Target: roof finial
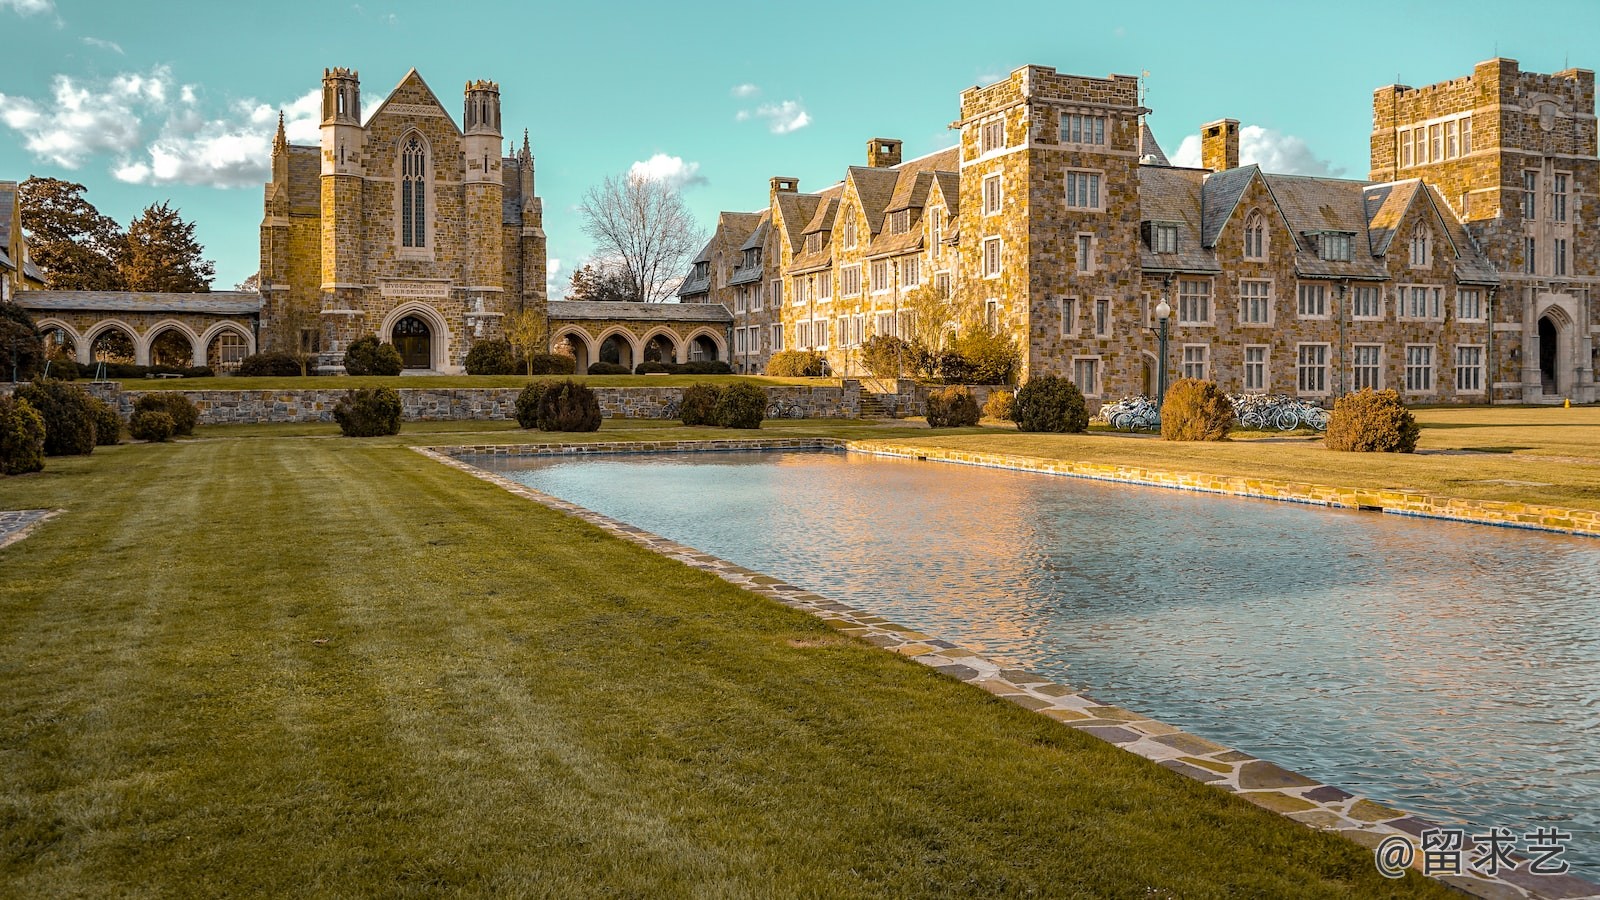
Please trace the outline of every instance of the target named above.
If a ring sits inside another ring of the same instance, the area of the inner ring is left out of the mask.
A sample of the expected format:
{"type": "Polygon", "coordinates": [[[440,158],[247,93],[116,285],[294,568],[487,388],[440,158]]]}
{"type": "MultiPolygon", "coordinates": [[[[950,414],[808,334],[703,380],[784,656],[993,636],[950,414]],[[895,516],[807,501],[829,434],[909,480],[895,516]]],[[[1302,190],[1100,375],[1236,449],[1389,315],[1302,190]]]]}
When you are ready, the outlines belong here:
{"type": "Polygon", "coordinates": [[[284,112],[280,108],[277,130],[274,139],[274,151],[277,152],[287,149],[287,143],[284,112]]]}
{"type": "Polygon", "coordinates": [[[529,140],[529,134],[528,129],[524,128],[524,138],[521,152],[525,157],[531,155],[529,140]]]}

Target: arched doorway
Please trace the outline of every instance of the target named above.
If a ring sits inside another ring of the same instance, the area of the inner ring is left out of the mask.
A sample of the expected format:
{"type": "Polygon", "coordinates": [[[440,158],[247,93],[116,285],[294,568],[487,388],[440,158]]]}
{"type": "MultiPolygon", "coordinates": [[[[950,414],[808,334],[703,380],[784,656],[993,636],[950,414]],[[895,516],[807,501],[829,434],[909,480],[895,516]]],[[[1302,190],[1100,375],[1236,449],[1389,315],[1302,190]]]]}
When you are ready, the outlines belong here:
{"type": "Polygon", "coordinates": [[[43,339],[45,344],[46,358],[55,361],[75,361],[77,354],[76,342],[66,330],[58,326],[44,328],[43,333],[43,339]]]}
{"type": "Polygon", "coordinates": [[[1542,391],[1545,395],[1557,395],[1560,391],[1558,373],[1559,345],[1559,332],[1553,320],[1548,316],[1543,316],[1538,323],[1538,354],[1542,391]]]}
{"type": "Polygon", "coordinates": [[[193,366],[194,352],[193,344],[187,335],[175,328],[169,328],[164,330],[153,339],[150,345],[150,365],[177,368],[188,368],[193,366]]]}
{"type": "Polygon", "coordinates": [[[90,354],[92,361],[125,364],[133,364],[136,360],[135,342],[131,334],[117,327],[111,327],[102,331],[91,341],[90,354]]]}
{"type": "Polygon", "coordinates": [[[248,342],[245,335],[230,328],[216,333],[207,349],[207,365],[217,372],[234,372],[241,362],[248,354],[248,342]]]}
{"type": "Polygon", "coordinates": [[[392,343],[401,356],[403,367],[413,369],[430,369],[432,365],[431,331],[427,323],[417,316],[406,316],[396,323],[392,331],[392,343]]]}
{"type": "Polygon", "coordinates": [[[574,361],[574,371],[579,374],[585,373],[590,363],[587,346],[584,340],[573,334],[569,333],[557,338],[552,345],[552,352],[558,354],[572,357],[574,361]]]}
{"type": "Polygon", "coordinates": [[[600,361],[613,364],[633,367],[632,348],[629,342],[619,334],[613,334],[605,339],[600,346],[598,354],[600,361]]]}
{"type": "Polygon", "coordinates": [[[715,361],[720,358],[719,349],[715,341],[708,335],[702,334],[695,337],[690,345],[690,361],[715,361]]]}
{"type": "Polygon", "coordinates": [[[676,350],[672,341],[665,335],[658,334],[652,337],[645,345],[642,355],[645,362],[671,363],[676,362],[676,350]]]}

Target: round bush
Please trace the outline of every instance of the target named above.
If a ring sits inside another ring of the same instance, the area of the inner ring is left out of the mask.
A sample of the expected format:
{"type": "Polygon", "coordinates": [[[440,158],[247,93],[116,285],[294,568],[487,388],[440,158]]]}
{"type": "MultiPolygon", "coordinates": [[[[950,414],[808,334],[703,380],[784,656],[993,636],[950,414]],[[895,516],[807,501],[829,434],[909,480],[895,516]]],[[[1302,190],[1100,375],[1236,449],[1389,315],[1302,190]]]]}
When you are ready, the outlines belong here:
{"type": "Polygon", "coordinates": [[[627,366],[619,364],[604,362],[595,362],[590,365],[587,370],[587,374],[592,375],[628,375],[634,372],[627,366]]]}
{"type": "Polygon", "coordinates": [[[967,388],[960,386],[951,386],[931,392],[926,400],[926,419],[930,427],[962,427],[976,425],[979,419],[979,408],[975,398],[967,388]]]}
{"type": "Polygon", "coordinates": [[[180,436],[191,436],[200,416],[198,408],[182,394],[177,392],[153,392],[142,395],[135,403],[134,410],[142,410],[165,411],[172,417],[174,424],[174,434],[180,436]]]}
{"type": "Polygon", "coordinates": [[[1006,421],[1012,421],[1013,417],[1014,394],[1010,391],[996,390],[990,393],[983,407],[983,415],[988,418],[1006,421]]]}
{"type": "Polygon", "coordinates": [[[1013,416],[1020,432],[1082,433],[1087,431],[1089,416],[1082,393],[1071,381],[1053,375],[1042,375],[1031,378],[1017,391],[1013,401],[1013,416]]]}
{"type": "Polygon", "coordinates": [[[667,374],[673,371],[674,367],[668,364],[656,361],[644,361],[634,368],[634,374],[667,374]]]}
{"type": "Polygon", "coordinates": [[[747,382],[737,382],[726,386],[722,389],[714,407],[715,424],[727,428],[750,429],[759,428],[764,417],[767,404],[766,392],[762,388],[747,382]]]}
{"type": "Polygon", "coordinates": [[[1009,384],[1015,377],[1021,363],[1021,356],[1014,342],[1008,336],[979,329],[966,332],[956,339],[954,349],[970,367],[970,374],[964,383],[991,385],[998,384],[1009,384]]]}
{"type": "Polygon", "coordinates": [[[824,370],[824,360],[822,354],[815,351],[790,350],[776,352],[769,357],[765,371],[767,375],[781,377],[820,377],[824,370]]]}
{"type": "Polygon", "coordinates": [[[174,431],[174,422],[171,416],[163,410],[144,409],[136,411],[130,419],[130,433],[135,439],[147,442],[164,442],[170,439],[174,431]]]}
{"type": "Polygon", "coordinates": [[[367,335],[352,342],[347,349],[344,358],[344,366],[348,374],[354,376],[398,376],[403,369],[403,362],[399,353],[391,343],[380,342],[375,335],[367,335]]]}
{"type": "Polygon", "coordinates": [[[401,428],[402,406],[398,393],[391,388],[381,387],[372,389],[361,389],[349,391],[335,406],[333,416],[345,436],[354,437],[380,436],[398,434],[401,428]]]}
{"type": "Polygon", "coordinates": [[[516,419],[521,429],[531,430],[537,428],[539,411],[543,396],[547,389],[554,385],[552,381],[536,381],[529,383],[520,393],[515,403],[516,419]]]}
{"type": "Polygon", "coordinates": [[[1413,452],[1420,436],[1420,428],[1410,410],[1406,408],[1397,392],[1391,389],[1377,392],[1368,388],[1339,398],[1335,403],[1325,435],[1325,444],[1330,450],[1357,452],[1413,452]]]}
{"type": "Polygon", "coordinates": [[[1220,441],[1225,439],[1236,422],[1236,416],[1232,405],[1225,394],[1215,382],[1183,377],[1169,386],[1160,412],[1162,439],[1170,441],[1220,441]]]}
{"type": "Polygon", "coordinates": [[[45,346],[39,334],[23,310],[14,303],[5,303],[0,306],[15,311],[15,316],[0,311],[0,381],[23,381],[33,378],[42,371],[46,358],[45,346]]]}
{"type": "Polygon", "coordinates": [[[81,455],[91,454],[96,443],[95,414],[91,396],[83,389],[71,384],[54,380],[42,380],[17,387],[16,396],[26,401],[40,414],[45,426],[45,455],[50,456],[81,455]]]}
{"type": "Polygon", "coordinates": [[[692,426],[717,425],[716,409],[723,390],[714,384],[697,383],[685,388],[680,402],[681,420],[684,425],[692,426]]]}
{"type": "Polygon", "coordinates": [[[539,398],[536,421],[538,430],[560,432],[594,432],[601,427],[602,415],[597,396],[590,388],[571,380],[549,383],[539,398]]]}
{"type": "Polygon", "coordinates": [[[510,342],[504,339],[489,339],[475,342],[467,354],[464,365],[468,375],[488,375],[493,376],[518,374],[518,362],[515,351],[510,342]]]}
{"type": "Polygon", "coordinates": [[[288,353],[275,351],[254,354],[244,358],[236,370],[236,375],[244,377],[295,377],[304,375],[298,358],[288,353]]]}
{"type": "Polygon", "coordinates": [[[91,397],[95,423],[96,442],[97,446],[108,446],[115,445],[120,442],[122,423],[120,416],[115,407],[108,403],[95,398],[91,397]]]}
{"type": "Polygon", "coordinates": [[[45,425],[42,417],[27,401],[9,396],[0,396],[0,474],[11,475],[40,471],[44,465],[45,425]]]}
{"type": "Polygon", "coordinates": [[[561,354],[547,354],[535,354],[529,357],[525,361],[531,375],[573,375],[576,371],[576,361],[574,357],[561,354]]]}
{"type": "Polygon", "coordinates": [[[977,380],[976,367],[960,352],[949,350],[938,354],[934,363],[937,376],[948,384],[964,384],[973,383],[977,380]]]}

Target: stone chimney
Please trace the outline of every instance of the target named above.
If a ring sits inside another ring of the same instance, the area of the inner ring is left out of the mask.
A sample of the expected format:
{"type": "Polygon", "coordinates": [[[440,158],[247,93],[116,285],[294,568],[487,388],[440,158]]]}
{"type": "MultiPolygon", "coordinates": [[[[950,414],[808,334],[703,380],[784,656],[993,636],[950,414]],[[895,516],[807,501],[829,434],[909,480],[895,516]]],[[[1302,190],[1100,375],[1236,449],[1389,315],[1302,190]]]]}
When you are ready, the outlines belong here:
{"type": "Polygon", "coordinates": [[[885,168],[899,165],[902,160],[902,141],[894,139],[880,138],[874,138],[868,141],[868,166],[876,168],[885,168]]]}
{"type": "Polygon", "coordinates": [[[1204,125],[1201,130],[1202,144],[1202,166],[1212,171],[1222,171],[1239,167],[1239,121],[1232,119],[1222,119],[1204,125]]]}
{"type": "Polygon", "coordinates": [[[770,179],[769,184],[770,186],[769,197],[775,197],[779,194],[786,193],[798,193],[798,179],[793,177],[779,176],[775,176],[770,179]]]}

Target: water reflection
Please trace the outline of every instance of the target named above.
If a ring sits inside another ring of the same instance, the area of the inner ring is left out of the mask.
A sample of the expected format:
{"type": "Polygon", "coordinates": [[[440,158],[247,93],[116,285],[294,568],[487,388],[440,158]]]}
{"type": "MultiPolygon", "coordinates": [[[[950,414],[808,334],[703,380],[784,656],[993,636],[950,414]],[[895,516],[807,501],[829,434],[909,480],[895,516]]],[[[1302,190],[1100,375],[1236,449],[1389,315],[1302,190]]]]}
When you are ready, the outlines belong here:
{"type": "Polygon", "coordinates": [[[1208,737],[1434,818],[1525,830],[1551,820],[1577,835],[1567,858],[1589,874],[1600,870],[1600,623],[1600,541],[1229,499],[1004,471],[826,453],[730,453],[481,461],[529,486],[1048,675],[1208,737]]]}

